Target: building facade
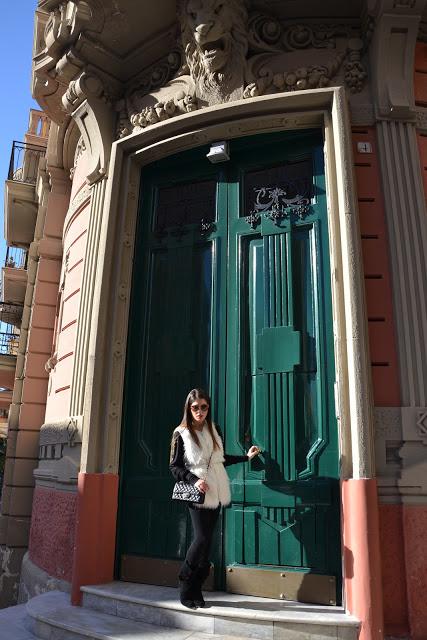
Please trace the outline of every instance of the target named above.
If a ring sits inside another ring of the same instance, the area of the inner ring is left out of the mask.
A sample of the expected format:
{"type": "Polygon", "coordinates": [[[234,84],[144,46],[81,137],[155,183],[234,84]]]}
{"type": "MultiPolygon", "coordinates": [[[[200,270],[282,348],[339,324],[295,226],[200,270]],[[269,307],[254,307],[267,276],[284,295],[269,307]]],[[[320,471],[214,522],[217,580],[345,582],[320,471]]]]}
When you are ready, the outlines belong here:
{"type": "Polygon", "coordinates": [[[27,250],[17,363],[8,427],[8,446],[0,522],[1,596],[3,607],[53,587],[69,592],[73,604],[80,604],[80,586],[118,580],[173,585],[190,534],[185,512],[169,502],[168,444],[188,389],[207,386],[230,453],[239,453],[252,441],[264,451],[259,460],[232,473],[232,503],[220,524],[211,579],[214,587],[242,593],[343,606],[360,620],[359,639],[372,640],[387,636],[427,638],[427,609],[423,597],[427,584],[426,342],[427,170],[427,10],[425,0],[391,0],[311,3],[229,0],[161,0],[154,8],[123,0],[117,2],[40,0],[35,17],[33,93],[47,119],[31,143],[43,147],[32,189],[24,179],[31,146],[7,180],[5,226],[8,245],[27,250]]]}

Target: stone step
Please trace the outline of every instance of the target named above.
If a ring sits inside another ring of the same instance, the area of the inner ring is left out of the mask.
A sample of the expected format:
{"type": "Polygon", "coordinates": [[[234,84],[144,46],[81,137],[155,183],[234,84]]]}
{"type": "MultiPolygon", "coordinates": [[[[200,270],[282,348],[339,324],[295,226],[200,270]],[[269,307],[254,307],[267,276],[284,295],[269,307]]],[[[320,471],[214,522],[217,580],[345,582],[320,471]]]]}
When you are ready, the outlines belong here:
{"type": "Polygon", "coordinates": [[[360,621],[346,613],[342,607],[304,604],[293,602],[219,592],[205,593],[207,607],[193,611],[185,608],[179,602],[177,589],[167,587],[119,582],[113,582],[109,584],[83,587],[83,603],[85,609],[101,612],[135,621],[204,633],[245,637],[266,640],[357,640],[360,621]]]}
{"type": "Polygon", "coordinates": [[[29,631],[26,625],[27,616],[25,603],[20,605],[12,606],[4,609],[0,609],[0,640],[37,640],[35,636],[29,631]]]}
{"type": "MultiPolygon", "coordinates": [[[[26,606],[27,618],[26,624],[31,632],[25,638],[37,640],[162,640],[225,640],[249,640],[244,638],[208,634],[156,625],[133,621],[82,607],[71,606],[69,596],[61,592],[53,591],[38,596],[29,601],[26,606]]],[[[15,636],[8,635],[6,640],[15,640],[15,636]]]]}

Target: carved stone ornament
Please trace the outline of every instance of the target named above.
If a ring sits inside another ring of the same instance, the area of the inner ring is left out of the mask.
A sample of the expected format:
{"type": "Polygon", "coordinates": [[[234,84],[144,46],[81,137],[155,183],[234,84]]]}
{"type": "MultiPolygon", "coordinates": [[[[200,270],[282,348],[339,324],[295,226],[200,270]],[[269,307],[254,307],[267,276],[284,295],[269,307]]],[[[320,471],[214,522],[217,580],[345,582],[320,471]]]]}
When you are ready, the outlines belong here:
{"type": "Polygon", "coordinates": [[[122,137],[163,120],[211,105],[267,94],[325,87],[341,72],[346,86],[352,93],[362,91],[367,75],[362,59],[373,29],[363,28],[364,40],[360,31],[349,25],[305,24],[285,24],[274,17],[258,12],[248,13],[244,0],[179,0],[178,7],[182,51],[178,48],[145,73],[137,86],[133,85],[116,105],[119,115],[118,136],[122,137]],[[301,65],[301,50],[312,50],[309,64],[301,65]]]}
{"type": "Polygon", "coordinates": [[[45,25],[43,36],[39,38],[34,58],[34,77],[33,94],[42,107],[53,121],[60,123],[64,121],[64,113],[61,102],[62,95],[71,80],[81,73],[87,64],[87,60],[81,51],[83,43],[87,41],[81,32],[89,32],[92,39],[101,32],[104,24],[104,14],[100,0],[91,0],[91,6],[85,1],[68,0],[60,3],[50,13],[45,25]]]}

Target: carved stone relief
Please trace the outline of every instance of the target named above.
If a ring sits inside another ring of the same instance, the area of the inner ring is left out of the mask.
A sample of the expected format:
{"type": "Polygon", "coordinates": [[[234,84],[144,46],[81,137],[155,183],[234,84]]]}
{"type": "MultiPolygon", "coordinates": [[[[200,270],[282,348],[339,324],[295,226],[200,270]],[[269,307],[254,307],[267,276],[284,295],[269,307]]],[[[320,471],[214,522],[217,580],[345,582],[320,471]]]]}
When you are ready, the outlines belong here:
{"type": "Polygon", "coordinates": [[[399,454],[402,459],[402,469],[401,478],[398,483],[401,490],[407,497],[408,502],[411,498],[415,502],[419,499],[424,501],[427,494],[427,458],[426,454],[427,438],[427,407],[402,407],[402,427],[404,443],[400,450],[399,454]]]}
{"type": "Polygon", "coordinates": [[[83,155],[86,149],[85,143],[82,137],[80,137],[75,150],[73,166],[70,170],[70,179],[72,180],[79,160],[83,155]]]}
{"type": "Polygon", "coordinates": [[[399,451],[403,443],[402,438],[402,430],[400,409],[397,407],[375,407],[375,441],[376,469],[378,480],[379,491],[383,501],[387,501],[387,497],[394,497],[399,495],[398,482],[401,472],[401,466],[402,462],[399,453],[399,451]]]}
{"type": "Polygon", "coordinates": [[[375,436],[376,464],[379,492],[382,497],[382,501],[393,501],[397,499],[409,503],[424,502],[427,494],[427,459],[426,455],[427,437],[427,407],[375,407],[375,436]]]}
{"type": "Polygon", "coordinates": [[[118,136],[122,137],[160,121],[208,106],[267,94],[325,87],[338,77],[351,93],[361,92],[368,75],[362,60],[374,27],[370,18],[362,28],[344,24],[286,24],[275,17],[259,12],[248,13],[244,0],[181,0],[178,6],[178,16],[181,29],[181,49],[178,48],[145,73],[138,86],[132,85],[116,106],[119,113],[118,136]]]}
{"type": "Polygon", "coordinates": [[[43,424],[40,429],[39,450],[39,467],[33,472],[38,484],[57,482],[64,484],[76,484],[80,461],[80,451],[81,435],[77,419],[73,418],[68,418],[63,420],[43,424]]]}

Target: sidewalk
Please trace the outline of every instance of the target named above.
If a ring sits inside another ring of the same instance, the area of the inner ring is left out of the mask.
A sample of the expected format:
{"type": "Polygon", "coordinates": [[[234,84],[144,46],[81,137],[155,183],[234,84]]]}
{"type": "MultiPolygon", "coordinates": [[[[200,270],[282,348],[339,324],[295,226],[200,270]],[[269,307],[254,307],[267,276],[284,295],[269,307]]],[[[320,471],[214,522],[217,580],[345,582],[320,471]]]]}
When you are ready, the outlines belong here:
{"type": "Polygon", "coordinates": [[[3,609],[0,610],[0,640],[36,640],[34,635],[29,632],[25,627],[24,622],[26,611],[26,604],[21,604],[23,605],[14,606],[3,609]]]}

